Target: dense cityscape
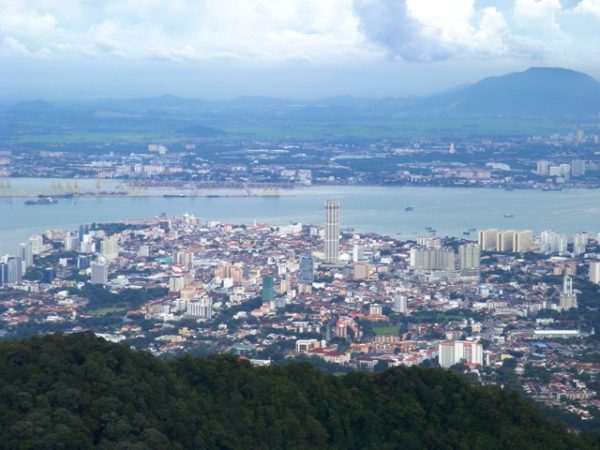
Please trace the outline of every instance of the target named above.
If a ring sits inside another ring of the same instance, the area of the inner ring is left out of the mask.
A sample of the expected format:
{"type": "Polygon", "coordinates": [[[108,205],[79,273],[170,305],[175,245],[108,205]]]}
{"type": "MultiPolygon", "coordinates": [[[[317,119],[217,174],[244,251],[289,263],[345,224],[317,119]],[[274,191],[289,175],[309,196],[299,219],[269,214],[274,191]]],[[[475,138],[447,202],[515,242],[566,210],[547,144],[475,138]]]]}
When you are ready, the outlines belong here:
{"type": "Polygon", "coordinates": [[[600,188],[600,134],[586,135],[583,129],[577,129],[565,135],[483,138],[452,141],[436,139],[407,140],[331,141],[236,142],[200,139],[180,140],[168,145],[126,146],[79,150],[58,145],[45,145],[42,150],[5,150],[0,153],[0,197],[40,195],[60,197],[74,195],[151,195],[175,189],[179,196],[207,195],[206,188],[235,188],[248,195],[250,188],[260,187],[268,195],[278,194],[276,189],[315,185],[444,186],[556,190],[564,188],[600,188]],[[35,192],[11,187],[10,177],[56,178],[50,190],[35,192]],[[77,179],[97,179],[97,185],[90,189],[80,188],[77,179]],[[103,180],[116,180],[120,182],[118,189],[106,189],[103,180]]]}
{"type": "Polygon", "coordinates": [[[450,368],[477,383],[502,385],[523,391],[529,397],[578,416],[582,420],[597,420],[600,409],[600,347],[595,333],[600,321],[597,305],[600,298],[600,238],[584,232],[569,236],[547,230],[535,237],[530,230],[478,230],[478,241],[437,237],[430,232],[412,242],[343,228],[343,205],[333,200],[325,202],[323,224],[229,224],[200,219],[188,214],[176,217],[159,216],[144,221],[81,225],[78,230],[49,230],[20,244],[16,255],[4,256],[0,265],[0,332],[5,339],[59,331],[68,333],[89,330],[104,338],[164,356],[186,352],[201,355],[217,352],[233,353],[258,365],[278,364],[290,358],[308,359],[334,373],[353,369],[378,371],[388,367],[420,365],[450,368]]]}

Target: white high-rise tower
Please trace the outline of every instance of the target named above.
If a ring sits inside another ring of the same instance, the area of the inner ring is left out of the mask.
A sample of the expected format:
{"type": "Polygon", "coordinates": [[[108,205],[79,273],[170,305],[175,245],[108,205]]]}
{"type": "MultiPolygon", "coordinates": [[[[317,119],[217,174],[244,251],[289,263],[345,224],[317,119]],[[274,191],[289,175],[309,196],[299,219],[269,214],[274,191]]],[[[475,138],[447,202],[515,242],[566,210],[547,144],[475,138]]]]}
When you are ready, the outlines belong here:
{"type": "Polygon", "coordinates": [[[339,256],[339,216],[340,202],[332,200],[326,200],[324,208],[324,218],[325,262],[327,263],[334,264],[338,262],[339,256]]]}

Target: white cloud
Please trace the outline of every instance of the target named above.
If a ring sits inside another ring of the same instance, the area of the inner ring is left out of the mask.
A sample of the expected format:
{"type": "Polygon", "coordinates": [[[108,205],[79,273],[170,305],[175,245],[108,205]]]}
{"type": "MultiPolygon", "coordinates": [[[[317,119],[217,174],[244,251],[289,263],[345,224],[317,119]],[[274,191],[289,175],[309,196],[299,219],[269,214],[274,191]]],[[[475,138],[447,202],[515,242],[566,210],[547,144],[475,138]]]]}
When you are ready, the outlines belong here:
{"type": "Polygon", "coordinates": [[[557,20],[557,16],[562,10],[562,6],[559,0],[515,0],[513,13],[516,23],[521,27],[534,29],[553,33],[560,32],[560,26],[557,20]]]}
{"type": "Polygon", "coordinates": [[[574,10],[574,12],[584,15],[590,15],[600,19],[600,0],[581,0],[578,4],[574,10]]]}
{"type": "MultiPolygon", "coordinates": [[[[80,57],[178,61],[237,60],[267,64],[292,62],[308,62],[330,64],[381,59],[386,55],[409,61],[426,61],[463,58],[535,57],[545,51],[542,41],[555,42],[546,38],[548,30],[560,30],[561,5],[559,0],[515,0],[510,22],[505,12],[497,7],[480,7],[475,0],[0,0],[0,51],[2,55],[80,57]],[[538,26],[537,32],[528,29],[538,26]]],[[[600,0],[582,0],[575,9],[580,13],[600,15],[600,0]]]]}
{"type": "Polygon", "coordinates": [[[492,7],[477,9],[474,0],[409,0],[405,2],[394,0],[355,0],[355,8],[361,20],[361,26],[365,34],[374,42],[387,50],[392,56],[409,61],[424,61],[462,58],[532,57],[540,53],[542,46],[512,34],[502,12],[492,7]]]}

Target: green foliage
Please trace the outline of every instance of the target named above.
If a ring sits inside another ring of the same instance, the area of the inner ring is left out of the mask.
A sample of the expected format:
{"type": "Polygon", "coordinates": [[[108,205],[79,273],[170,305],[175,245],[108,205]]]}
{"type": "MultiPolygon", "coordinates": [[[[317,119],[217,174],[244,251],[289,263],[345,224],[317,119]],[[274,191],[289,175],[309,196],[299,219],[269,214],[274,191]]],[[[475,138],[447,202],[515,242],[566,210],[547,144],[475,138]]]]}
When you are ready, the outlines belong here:
{"type": "Polygon", "coordinates": [[[17,449],[99,448],[174,449],[325,449],[522,449],[593,449],[584,437],[570,433],[538,411],[515,393],[495,387],[473,386],[447,371],[414,367],[389,369],[376,374],[354,372],[341,376],[328,375],[306,362],[266,368],[256,368],[231,356],[219,355],[204,359],[187,356],[170,361],[161,361],[148,354],[132,351],[124,346],[108,343],[87,333],[77,335],[53,335],[0,344],[0,448],[17,449]]]}

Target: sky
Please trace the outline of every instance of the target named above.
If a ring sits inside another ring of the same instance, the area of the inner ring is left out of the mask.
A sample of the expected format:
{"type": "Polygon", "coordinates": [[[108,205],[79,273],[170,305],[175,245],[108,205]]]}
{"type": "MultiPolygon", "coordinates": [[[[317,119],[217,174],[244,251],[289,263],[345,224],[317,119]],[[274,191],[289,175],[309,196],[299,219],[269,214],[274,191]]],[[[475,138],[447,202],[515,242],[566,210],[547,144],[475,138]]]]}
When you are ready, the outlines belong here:
{"type": "Polygon", "coordinates": [[[308,98],[348,95],[368,97],[421,96],[494,75],[523,70],[532,66],[557,66],[583,71],[600,80],[600,0],[190,0],[0,0],[0,102],[40,98],[51,100],[85,100],[99,98],[126,98],[168,94],[207,99],[233,98],[242,95],[308,98]]]}

